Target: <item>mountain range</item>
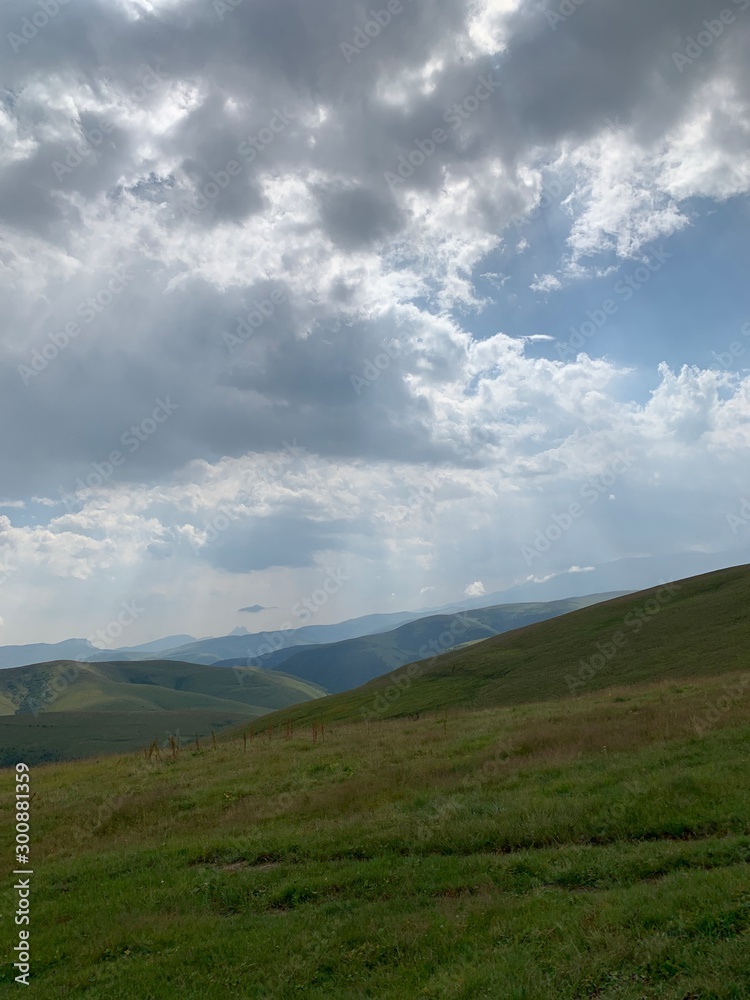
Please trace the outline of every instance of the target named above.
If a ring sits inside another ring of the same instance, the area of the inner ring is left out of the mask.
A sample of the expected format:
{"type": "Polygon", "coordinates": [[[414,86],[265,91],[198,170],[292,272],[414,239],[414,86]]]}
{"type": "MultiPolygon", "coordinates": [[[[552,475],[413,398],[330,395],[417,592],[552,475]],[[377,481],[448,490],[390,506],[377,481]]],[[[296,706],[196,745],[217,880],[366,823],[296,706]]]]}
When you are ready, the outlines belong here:
{"type": "Polygon", "coordinates": [[[260,665],[267,669],[275,669],[282,665],[285,672],[322,686],[330,693],[345,691],[410,662],[436,656],[450,649],[479,641],[495,635],[558,616],[611,599],[618,594],[599,594],[553,602],[516,604],[465,610],[451,614],[432,615],[406,623],[392,630],[335,642],[280,649],[255,659],[243,658],[220,660],[214,665],[239,669],[247,666],[260,665]]]}
{"type": "MultiPolygon", "coordinates": [[[[550,603],[506,605],[421,618],[386,631],[337,642],[280,647],[262,657],[215,660],[222,650],[247,647],[247,636],[228,636],[213,640],[197,640],[186,647],[193,655],[213,659],[208,663],[186,662],[150,652],[150,659],[85,661],[70,657],[0,670],[0,764],[22,753],[27,763],[83,756],[101,751],[127,750],[150,742],[161,733],[178,734],[180,741],[191,735],[196,741],[239,722],[244,724],[280,708],[352,688],[401,665],[522,626],[571,612],[614,595],[597,595],[550,603]]],[[[388,616],[367,616],[367,624],[385,625],[388,616]]],[[[50,649],[44,645],[32,647],[36,651],[50,649]]],[[[356,626],[343,622],[345,632],[356,626]]]]}
{"type": "MultiPolygon", "coordinates": [[[[573,567],[570,571],[545,577],[534,577],[535,565],[531,563],[529,580],[505,590],[488,593],[443,605],[415,610],[363,615],[334,624],[308,625],[283,631],[269,629],[250,634],[242,627],[225,636],[198,638],[188,634],[171,635],[140,644],[102,650],[85,639],[68,639],[58,643],[40,643],[0,646],[0,669],[65,658],[86,662],[149,660],[156,652],[163,659],[209,664],[229,660],[258,660],[267,650],[339,642],[392,630],[403,624],[430,616],[454,614],[464,610],[479,609],[519,603],[534,604],[571,599],[578,594],[596,595],[640,591],[663,581],[679,579],[737,565],[744,553],[735,551],[725,553],[686,552],[656,556],[637,556],[604,563],[597,567],[573,567]]],[[[750,562],[750,549],[744,561],[750,562]]]]}

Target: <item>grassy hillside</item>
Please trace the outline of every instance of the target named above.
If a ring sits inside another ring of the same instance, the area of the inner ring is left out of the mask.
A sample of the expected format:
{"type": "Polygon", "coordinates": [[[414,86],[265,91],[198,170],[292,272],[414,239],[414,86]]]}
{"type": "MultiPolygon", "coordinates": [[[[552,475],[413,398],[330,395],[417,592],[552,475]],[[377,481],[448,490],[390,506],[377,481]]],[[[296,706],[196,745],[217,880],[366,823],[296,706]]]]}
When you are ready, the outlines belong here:
{"type": "MultiPolygon", "coordinates": [[[[77,996],[98,1000],[159,1000],[163,997],[340,1000],[585,1000],[740,1000],[750,995],[750,690],[745,673],[585,692],[575,699],[329,727],[322,733],[298,726],[287,740],[282,731],[204,749],[48,765],[32,769],[32,994],[41,1000],[77,996]]],[[[10,877],[0,887],[0,907],[8,914],[16,905],[10,877]]],[[[11,845],[11,808],[0,810],[0,838],[11,845]]],[[[16,929],[5,920],[4,953],[10,955],[16,929]]],[[[0,978],[10,996],[13,972],[6,960],[0,978]]],[[[0,785],[9,795],[13,775],[3,772],[0,785]]],[[[693,640],[703,626],[693,619],[693,640]]]]}
{"type": "Polygon", "coordinates": [[[250,725],[267,709],[235,703],[229,708],[186,709],[115,712],[48,712],[36,716],[26,714],[0,718],[0,767],[10,767],[21,759],[29,765],[130,752],[139,752],[156,739],[163,743],[172,735],[177,739],[195,745],[196,737],[202,745],[210,742],[212,730],[215,734],[238,724],[250,725]]]}
{"type": "MultiPolygon", "coordinates": [[[[483,708],[574,696],[619,685],[711,675],[750,667],[750,566],[744,566],[713,573],[609,601],[403,667],[356,689],[283,714],[299,722],[386,718],[454,708],[483,708]]],[[[292,673],[291,657],[284,666],[292,673]]]]}
{"type": "Polygon", "coordinates": [[[60,661],[5,670],[0,675],[0,762],[23,749],[27,762],[138,748],[170,732],[185,737],[205,736],[224,727],[323,694],[321,688],[283,673],[250,668],[239,673],[193,664],[159,660],[142,662],[87,663],[60,661]]]}
{"type": "MultiPolygon", "coordinates": [[[[446,615],[435,615],[417,619],[390,631],[332,643],[280,650],[263,657],[260,661],[264,667],[274,668],[282,664],[284,671],[322,686],[331,692],[345,691],[411,662],[455,646],[482,639],[535,622],[559,616],[606,599],[606,595],[593,595],[547,603],[532,603],[495,606],[446,615]]],[[[250,661],[240,659],[220,661],[216,666],[236,666],[250,661]]]]}

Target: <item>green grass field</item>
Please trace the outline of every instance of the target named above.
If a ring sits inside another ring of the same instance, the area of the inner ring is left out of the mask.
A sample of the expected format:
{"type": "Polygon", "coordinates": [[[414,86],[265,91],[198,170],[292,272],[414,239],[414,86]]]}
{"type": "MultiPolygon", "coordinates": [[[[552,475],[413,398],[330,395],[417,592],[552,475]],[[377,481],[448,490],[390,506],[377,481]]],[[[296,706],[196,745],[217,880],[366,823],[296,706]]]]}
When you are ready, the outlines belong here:
{"type": "MultiPolygon", "coordinates": [[[[439,692],[453,680],[457,707],[424,711],[425,671],[389,707],[395,717],[360,718],[359,692],[310,703],[310,717],[289,725],[299,706],[262,719],[201,746],[42,765],[32,768],[31,992],[34,997],[142,1000],[238,998],[497,1000],[744,1000],[750,996],[750,683],[747,661],[747,569],[687,581],[613,659],[573,691],[556,688],[577,634],[580,659],[650,597],[638,594],[633,604],[593,608],[434,660],[439,692]],[[531,658],[525,698],[513,662],[527,654],[535,631],[540,667],[531,658]],[[350,697],[350,719],[329,723],[329,706],[350,697]],[[496,703],[477,706],[492,683],[496,703]],[[496,644],[497,676],[486,665],[496,644]],[[418,694],[422,711],[408,715],[418,694]]],[[[5,917],[1,995],[16,995],[9,957],[17,930],[5,917]]],[[[9,806],[2,810],[0,837],[11,869],[12,818],[9,806]]],[[[13,876],[6,875],[0,894],[0,913],[14,911],[13,876]]],[[[4,800],[12,799],[13,772],[0,771],[4,800]]]]}
{"type": "MultiPolygon", "coordinates": [[[[218,997],[562,998],[739,1000],[750,995],[750,707],[744,673],[722,677],[594,693],[566,701],[331,727],[313,743],[311,727],[235,741],[151,759],[133,755],[41,767],[33,770],[32,843],[33,857],[32,968],[33,996],[109,998],[218,997]]],[[[2,843],[11,844],[10,809],[3,809],[2,843]]],[[[12,911],[11,881],[6,876],[1,910],[12,911]]],[[[10,790],[11,772],[0,775],[10,790]]]]}
{"type": "Polygon", "coordinates": [[[322,688],[280,672],[246,668],[240,671],[167,661],[95,663],[57,662],[0,670],[0,766],[9,766],[22,757],[29,764],[138,749],[156,739],[163,742],[170,732],[184,741],[210,737],[211,733],[268,713],[272,710],[322,695],[322,688]]]}
{"type": "Polygon", "coordinates": [[[258,707],[233,705],[229,708],[192,709],[161,711],[40,713],[35,719],[33,715],[18,715],[0,718],[0,767],[11,767],[19,760],[33,764],[137,751],[156,740],[166,743],[170,733],[182,742],[210,741],[212,731],[217,734],[240,723],[247,724],[256,719],[266,710],[258,707]]]}
{"type": "Polygon", "coordinates": [[[301,704],[283,714],[301,722],[400,717],[455,707],[482,708],[575,696],[619,684],[645,683],[665,678],[682,679],[750,668],[750,566],[744,566],[711,573],[599,604],[504,634],[393,671],[354,690],[332,696],[319,703],[301,704]]]}

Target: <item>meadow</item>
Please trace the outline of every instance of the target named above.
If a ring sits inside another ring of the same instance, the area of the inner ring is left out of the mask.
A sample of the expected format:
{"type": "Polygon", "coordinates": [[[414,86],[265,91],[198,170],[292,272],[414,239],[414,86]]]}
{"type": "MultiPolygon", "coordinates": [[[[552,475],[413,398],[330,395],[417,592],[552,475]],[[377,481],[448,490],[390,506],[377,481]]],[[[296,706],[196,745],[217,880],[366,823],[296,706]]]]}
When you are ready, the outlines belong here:
{"type": "MultiPolygon", "coordinates": [[[[36,997],[138,998],[188,997],[493,998],[736,1000],[750,995],[750,760],[750,709],[744,672],[724,676],[615,688],[557,701],[372,722],[273,727],[229,734],[215,744],[36,767],[32,771],[32,995],[36,997]]],[[[11,912],[10,876],[5,877],[3,912],[11,912]]],[[[11,841],[9,810],[4,809],[2,843],[11,841]]],[[[7,994],[16,987],[6,962],[2,970],[7,994]]],[[[4,770],[0,780],[10,788],[12,773],[4,770]]]]}
{"type": "MultiPolygon", "coordinates": [[[[398,670],[353,691],[282,708],[206,739],[180,740],[157,730],[137,752],[31,767],[31,995],[42,998],[161,1000],[165,996],[250,998],[493,1000],[741,1000],[750,996],[750,568],[739,567],[608,602],[467,646],[398,670]]],[[[139,699],[150,677],[119,665],[139,699]]],[[[13,876],[6,875],[0,896],[5,914],[14,912],[13,876]]],[[[12,810],[4,808],[0,820],[2,844],[12,845],[12,810]]],[[[0,981],[4,996],[19,988],[6,959],[0,981]]],[[[107,695],[99,680],[70,697],[107,695]]],[[[10,955],[16,928],[4,921],[4,955],[10,955]]],[[[15,776],[4,769],[0,786],[10,801],[15,776]]]]}

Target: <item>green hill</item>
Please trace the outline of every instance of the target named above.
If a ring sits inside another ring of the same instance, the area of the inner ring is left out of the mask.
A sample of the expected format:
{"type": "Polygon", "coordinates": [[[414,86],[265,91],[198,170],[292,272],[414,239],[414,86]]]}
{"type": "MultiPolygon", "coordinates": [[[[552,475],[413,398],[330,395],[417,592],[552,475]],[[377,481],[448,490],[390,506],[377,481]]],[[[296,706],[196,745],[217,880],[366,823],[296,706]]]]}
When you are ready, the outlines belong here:
{"type": "Polygon", "coordinates": [[[161,738],[168,732],[186,738],[203,737],[228,726],[310,698],[318,698],[325,692],[315,685],[277,671],[249,669],[238,675],[234,672],[195,664],[160,660],[137,662],[87,663],[72,661],[58,661],[0,671],[0,762],[14,762],[22,750],[27,763],[132,749],[161,738]]]}
{"type": "MultiPolygon", "coordinates": [[[[275,668],[282,664],[285,672],[322,686],[331,692],[346,691],[394,669],[426,656],[554,617],[606,600],[614,595],[601,594],[550,602],[500,605],[448,614],[433,615],[408,622],[390,631],[324,644],[282,649],[264,656],[258,662],[265,668],[275,668]]],[[[216,666],[239,666],[254,661],[238,658],[217,662],[216,666]]]]}
{"type": "MultiPolygon", "coordinates": [[[[346,693],[285,710],[217,740],[178,748],[161,739],[156,751],[31,767],[30,858],[33,862],[30,983],[35,997],[140,1000],[170,996],[213,998],[440,1000],[742,1000],[750,994],[750,649],[748,645],[749,567],[741,567],[596,606],[456,650],[346,693]],[[350,722],[326,721],[349,712],[350,722]]],[[[199,666],[127,663],[81,679],[80,693],[60,693],[73,704],[91,687],[106,702],[117,687],[158,707],[168,691],[190,697],[219,670],[199,666]]],[[[76,726],[79,713],[69,710],[11,715],[1,722],[16,733],[57,720],[76,726]]],[[[0,884],[0,908],[11,914],[19,904],[13,880],[0,884]]],[[[27,698],[53,683],[46,664],[29,678],[27,698]]],[[[13,844],[13,810],[0,809],[0,840],[13,844]]],[[[0,975],[9,996],[15,970],[6,961],[0,975]]],[[[18,929],[8,921],[6,955],[18,940],[18,929]]],[[[286,697],[299,696],[299,682],[287,677],[286,697]]],[[[212,687],[213,697],[224,702],[230,688],[212,687]]],[[[13,771],[0,776],[12,796],[13,771]]],[[[159,707],[129,715],[159,717],[159,707]]]]}
{"type": "MultiPolygon", "coordinates": [[[[145,1000],[171,996],[217,1000],[230,996],[254,1000],[382,998],[386,1000],[646,1000],[739,1000],[750,995],[750,697],[726,697],[747,679],[731,674],[671,684],[644,685],[523,706],[328,727],[314,733],[309,726],[201,748],[31,767],[32,942],[30,983],[34,997],[145,1000]]],[[[12,913],[19,903],[8,877],[0,887],[2,912],[12,913]]],[[[13,843],[12,809],[0,810],[0,838],[13,843]]],[[[0,971],[0,992],[18,988],[8,960],[0,971]]],[[[7,920],[4,947],[9,955],[19,931],[7,920]]],[[[13,771],[0,775],[4,788],[13,789],[13,771]]]]}
{"type": "MultiPolygon", "coordinates": [[[[283,715],[298,721],[327,721],[393,717],[458,708],[483,708],[569,697],[614,686],[718,674],[750,667],[750,565],[703,575],[619,598],[520,629],[400,668],[355,690],[334,695],[312,705],[301,705],[283,715]]],[[[293,657],[284,664],[292,673],[293,657]]]]}

